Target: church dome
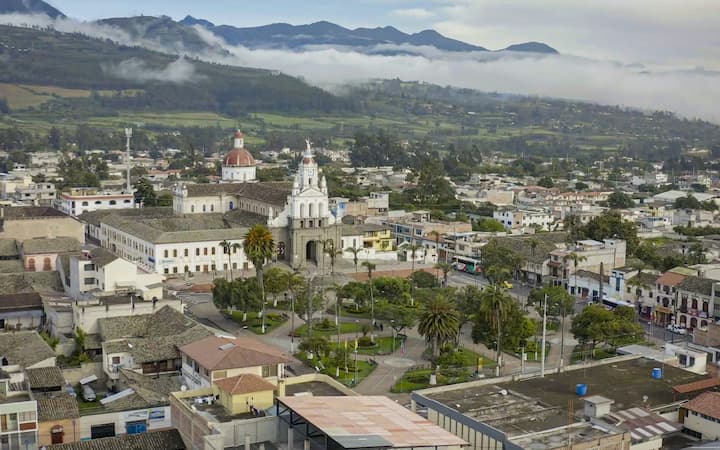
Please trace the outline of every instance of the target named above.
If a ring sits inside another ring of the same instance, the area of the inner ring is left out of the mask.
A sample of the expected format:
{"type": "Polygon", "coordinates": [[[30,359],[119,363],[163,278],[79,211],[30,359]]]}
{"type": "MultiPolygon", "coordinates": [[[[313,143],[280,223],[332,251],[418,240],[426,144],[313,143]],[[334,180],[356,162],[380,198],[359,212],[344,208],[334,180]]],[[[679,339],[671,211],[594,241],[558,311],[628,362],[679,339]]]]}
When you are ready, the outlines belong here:
{"type": "Polygon", "coordinates": [[[226,156],[224,160],[224,165],[234,167],[244,167],[255,166],[256,162],[251,153],[247,150],[243,148],[236,148],[229,152],[226,156]]]}
{"type": "Polygon", "coordinates": [[[256,161],[250,152],[244,148],[244,135],[238,130],[235,135],[234,144],[234,148],[225,156],[224,163],[225,166],[234,167],[250,167],[256,165],[256,161]]]}

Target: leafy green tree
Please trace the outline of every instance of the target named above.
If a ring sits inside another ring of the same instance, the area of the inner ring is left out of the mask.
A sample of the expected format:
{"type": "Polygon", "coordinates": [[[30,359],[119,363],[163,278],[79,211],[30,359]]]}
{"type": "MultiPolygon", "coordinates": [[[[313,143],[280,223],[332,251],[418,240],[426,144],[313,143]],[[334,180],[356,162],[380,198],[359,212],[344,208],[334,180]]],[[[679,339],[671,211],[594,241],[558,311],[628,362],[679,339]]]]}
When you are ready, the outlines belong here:
{"type": "Polygon", "coordinates": [[[521,258],[512,250],[498,243],[497,239],[492,239],[482,248],[481,267],[487,277],[490,272],[493,267],[496,273],[503,273],[512,274],[521,265],[521,258]]]}
{"type": "Polygon", "coordinates": [[[589,185],[586,183],[579,181],[575,183],[575,189],[579,191],[585,190],[589,188],[589,185]]]}
{"type": "Polygon", "coordinates": [[[473,231],[486,232],[502,232],[506,231],[502,223],[495,219],[489,218],[480,218],[472,223],[473,231]]]}
{"type": "Polygon", "coordinates": [[[173,197],[171,193],[166,191],[159,194],[157,198],[157,206],[161,207],[165,207],[172,206],[173,202],[173,197]]]}
{"type": "Polygon", "coordinates": [[[607,213],[594,218],[584,225],[571,225],[571,238],[575,240],[586,239],[591,239],[601,241],[605,239],[614,238],[625,240],[628,254],[633,255],[638,246],[640,241],[637,235],[637,226],[633,223],[622,218],[619,212],[615,211],[611,211],[607,213]]]}
{"type": "MultiPolygon", "coordinates": [[[[370,298],[371,318],[371,322],[374,326],[375,322],[375,305],[373,283],[372,274],[376,268],[375,264],[365,260],[362,264],[366,269],[368,274],[368,283],[370,287],[370,298]]],[[[374,343],[374,334],[370,337],[372,337],[374,343]]]]}
{"type": "Polygon", "coordinates": [[[152,207],[157,206],[158,201],[157,196],[155,192],[153,187],[148,180],[144,178],[140,178],[134,185],[135,192],[134,193],[135,203],[139,203],[146,207],[152,207]]]}
{"type": "Polygon", "coordinates": [[[378,318],[387,322],[395,332],[397,334],[401,333],[404,329],[412,328],[415,324],[417,320],[418,314],[417,308],[413,308],[401,305],[384,302],[379,304],[378,313],[378,318]]]}
{"type": "Polygon", "coordinates": [[[458,332],[459,325],[457,312],[451,302],[445,298],[440,296],[436,296],[427,303],[420,314],[418,324],[418,332],[424,337],[427,344],[431,345],[433,358],[437,358],[439,349],[446,343],[454,339],[458,332]]]}
{"type": "Polygon", "coordinates": [[[633,199],[628,195],[619,191],[617,191],[610,194],[607,200],[608,206],[612,209],[622,209],[631,208],[635,206],[633,199]]]}
{"type": "Polygon", "coordinates": [[[441,262],[435,265],[436,269],[441,271],[443,275],[443,286],[447,288],[448,282],[448,276],[450,272],[452,269],[452,265],[447,263],[441,262]]]}
{"type": "Polygon", "coordinates": [[[368,283],[366,283],[351,281],[343,286],[340,291],[340,297],[348,299],[352,299],[356,306],[356,309],[362,308],[369,304],[370,294],[370,287],[368,283]]]}
{"type": "Polygon", "coordinates": [[[273,305],[277,307],[278,296],[284,292],[286,292],[288,288],[287,283],[288,277],[286,273],[290,272],[279,267],[271,267],[264,273],[266,292],[271,295],[273,299],[273,305]]]}
{"type": "Polygon", "coordinates": [[[553,188],[554,186],[554,182],[551,177],[545,176],[538,180],[537,185],[542,187],[549,188],[553,188]]]}
{"type": "Polygon", "coordinates": [[[644,328],[636,322],[634,308],[619,307],[612,311],[607,310],[603,305],[588,305],[580,314],[573,317],[571,331],[577,340],[584,346],[589,343],[593,352],[598,344],[605,343],[612,346],[635,342],[643,338],[644,328]]]}
{"type": "Polygon", "coordinates": [[[438,286],[438,281],[435,275],[425,271],[418,271],[411,274],[412,285],[421,288],[433,288],[438,286]]]}
{"type": "Polygon", "coordinates": [[[410,304],[411,281],[397,277],[380,277],[373,280],[373,284],[376,296],[390,303],[402,305],[410,304]]]}

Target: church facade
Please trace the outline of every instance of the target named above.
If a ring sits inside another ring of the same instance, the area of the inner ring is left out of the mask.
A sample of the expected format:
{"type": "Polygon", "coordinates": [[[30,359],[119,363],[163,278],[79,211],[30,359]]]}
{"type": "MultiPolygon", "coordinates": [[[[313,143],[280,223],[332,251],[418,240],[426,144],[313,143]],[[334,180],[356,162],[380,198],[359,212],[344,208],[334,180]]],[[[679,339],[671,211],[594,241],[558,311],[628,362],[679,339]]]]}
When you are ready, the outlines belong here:
{"type": "Polygon", "coordinates": [[[314,158],[310,142],[308,142],[292,184],[258,182],[256,176],[256,161],[244,146],[242,133],[238,132],[235,136],[234,148],[224,158],[222,170],[222,182],[217,184],[194,184],[178,183],[173,186],[173,212],[179,216],[220,213],[231,215],[234,222],[251,226],[256,223],[263,223],[269,228],[275,238],[277,250],[276,260],[286,262],[293,268],[316,266],[323,269],[329,266],[329,258],[324,252],[329,240],[333,241],[335,249],[342,250],[342,225],[330,211],[326,180],[314,158]]]}

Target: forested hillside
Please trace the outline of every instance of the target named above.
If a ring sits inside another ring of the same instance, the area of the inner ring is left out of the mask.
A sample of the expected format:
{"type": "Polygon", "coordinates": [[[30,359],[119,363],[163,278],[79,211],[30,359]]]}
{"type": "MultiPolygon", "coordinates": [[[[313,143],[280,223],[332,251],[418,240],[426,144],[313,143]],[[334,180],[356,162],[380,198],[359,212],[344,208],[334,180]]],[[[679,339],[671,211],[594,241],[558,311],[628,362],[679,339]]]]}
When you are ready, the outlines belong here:
{"type": "Polygon", "coordinates": [[[125,91],[122,95],[95,95],[75,102],[90,107],[116,109],[184,110],[210,111],[233,115],[255,110],[282,111],[333,111],[346,108],[345,102],[318,88],[313,87],[295,78],[271,71],[218,65],[195,60],[187,60],[137,47],[122,46],[108,40],[104,41],[77,34],[66,34],[53,31],[4,26],[0,26],[0,82],[47,85],[79,89],[125,91]]]}

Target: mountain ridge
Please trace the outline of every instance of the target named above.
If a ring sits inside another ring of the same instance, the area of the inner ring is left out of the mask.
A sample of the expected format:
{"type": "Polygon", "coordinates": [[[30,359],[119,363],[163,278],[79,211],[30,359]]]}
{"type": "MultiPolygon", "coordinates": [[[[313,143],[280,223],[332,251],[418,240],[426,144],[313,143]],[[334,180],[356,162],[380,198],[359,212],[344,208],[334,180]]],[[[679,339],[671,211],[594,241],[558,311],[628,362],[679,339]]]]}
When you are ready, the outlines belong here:
{"type": "MultiPolygon", "coordinates": [[[[328,21],[320,21],[309,24],[295,25],[284,23],[276,23],[252,27],[237,27],[230,25],[217,25],[210,21],[188,15],[177,23],[188,26],[202,26],[231,45],[242,45],[249,48],[283,48],[297,50],[310,46],[339,46],[370,49],[374,47],[391,45],[402,46],[430,46],[441,50],[455,52],[481,52],[492,51],[487,48],[446,37],[435,30],[429,29],[410,34],[403,32],[392,26],[349,29],[328,21]]],[[[557,50],[546,44],[538,42],[526,42],[512,45],[497,51],[511,51],[558,54],[557,50]]],[[[397,53],[406,53],[409,49],[402,51],[398,48],[397,53]]],[[[388,49],[383,49],[382,53],[388,53],[388,49]]]]}
{"type": "Polygon", "coordinates": [[[0,14],[9,14],[13,13],[22,14],[44,14],[54,19],[57,18],[65,18],[66,16],[60,11],[43,0],[3,0],[0,3],[0,14]]]}

